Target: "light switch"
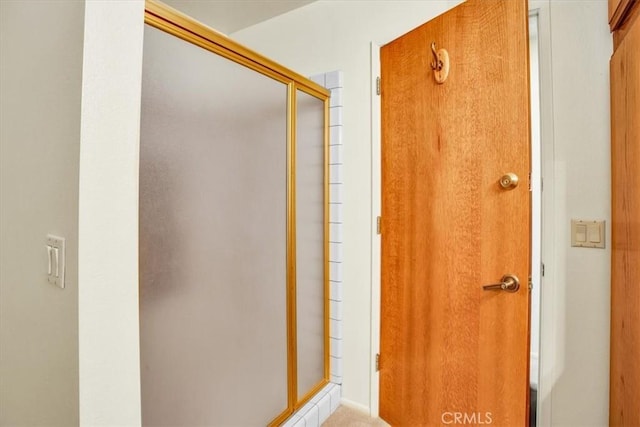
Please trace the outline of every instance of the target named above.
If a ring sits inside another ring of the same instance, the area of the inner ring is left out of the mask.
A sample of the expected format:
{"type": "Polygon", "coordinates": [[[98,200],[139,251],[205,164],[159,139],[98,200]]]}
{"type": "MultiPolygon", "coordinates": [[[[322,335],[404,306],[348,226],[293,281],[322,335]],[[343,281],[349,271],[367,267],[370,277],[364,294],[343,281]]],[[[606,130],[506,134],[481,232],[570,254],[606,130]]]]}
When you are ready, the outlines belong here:
{"type": "Polygon", "coordinates": [[[571,243],[573,247],[600,248],[605,248],[605,221],[588,221],[571,219],[571,243]]]}
{"type": "Polygon", "coordinates": [[[52,254],[53,248],[50,246],[48,245],[46,246],[47,250],[48,269],[48,273],[46,274],[51,275],[52,273],[52,258],[53,258],[52,254]]]}
{"type": "Polygon", "coordinates": [[[594,243],[599,243],[601,239],[600,236],[600,228],[597,222],[594,224],[590,224],[587,226],[588,232],[588,238],[589,242],[594,243]]]}
{"type": "Polygon", "coordinates": [[[47,281],[51,284],[53,284],[61,288],[65,288],[65,239],[61,237],[50,235],[48,235],[46,248],[48,260],[47,261],[48,268],[47,269],[47,281]]]}

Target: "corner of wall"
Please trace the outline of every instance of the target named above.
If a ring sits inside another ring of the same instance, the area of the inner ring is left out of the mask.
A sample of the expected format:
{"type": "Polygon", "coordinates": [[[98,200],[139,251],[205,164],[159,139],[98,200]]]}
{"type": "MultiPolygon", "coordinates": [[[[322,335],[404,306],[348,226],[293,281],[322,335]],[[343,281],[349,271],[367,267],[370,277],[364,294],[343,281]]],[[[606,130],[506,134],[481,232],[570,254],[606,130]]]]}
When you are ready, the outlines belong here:
{"type": "Polygon", "coordinates": [[[80,425],[141,425],[138,307],[138,152],[139,144],[144,0],[133,0],[125,2],[104,2],[90,1],[86,3],[81,122],[79,205],[79,401],[80,425]]]}

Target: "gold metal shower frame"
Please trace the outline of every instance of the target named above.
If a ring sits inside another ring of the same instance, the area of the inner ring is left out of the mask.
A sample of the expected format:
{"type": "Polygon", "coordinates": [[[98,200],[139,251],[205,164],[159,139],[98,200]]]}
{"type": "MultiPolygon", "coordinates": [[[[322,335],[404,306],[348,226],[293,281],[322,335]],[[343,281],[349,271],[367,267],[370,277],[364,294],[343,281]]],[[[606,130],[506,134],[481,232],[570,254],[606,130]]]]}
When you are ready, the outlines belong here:
{"type": "Polygon", "coordinates": [[[241,45],[218,32],[200,23],[172,8],[156,0],[145,0],[145,23],[151,26],[219,55],[287,85],[287,265],[287,379],[288,389],[287,408],[270,422],[269,426],[278,426],[307,402],[329,382],[330,363],[329,318],[329,154],[329,91],[323,87],[303,76],[241,45]],[[297,378],[296,255],[296,96],[298,89],[323,101],[324,105],[324,286],[324,375],[321,381],[298,400],[297,378]]]}

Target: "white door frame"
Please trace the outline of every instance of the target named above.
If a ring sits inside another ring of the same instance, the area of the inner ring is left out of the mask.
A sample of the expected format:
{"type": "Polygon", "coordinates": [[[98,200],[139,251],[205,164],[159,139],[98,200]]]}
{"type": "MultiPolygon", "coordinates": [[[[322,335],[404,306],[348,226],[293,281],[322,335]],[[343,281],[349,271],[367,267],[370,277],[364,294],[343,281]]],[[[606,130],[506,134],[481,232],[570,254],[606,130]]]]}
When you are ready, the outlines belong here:
{"type": "Polygon", "coordinates": [[[381,271],[381,237],[377,232],[377,218],[381,213],[381,102],[378,94],[380,70],[380,53],[381,43],[371,42],[371,131],[372,160],[371,167],[371,210],[372,226],[371,259],[371,332],[370,377],[370,415],[377,418],[379,414],[379,374],[377,370],[377,356],[380,350],[381,271]]]}
{"type": "MultiPolygon", "coordinates": [[[[554,381],[554,372],[555,360],[551,347],[555,341],[554,325],[556,324],[554,315],[555,311],[552,285],[555,272],[554,222],[554,152],[551,50],[551,39],[549,5],[548,0],[529,0],[529,15],[538,15],[538,33],[540,80],[541,163],[542,177],[546,183],[542,197],[542,233],[541,258],[545,265],[545,276],[541,278],[540,325],[540,342],[537,422],[538,426],[551,425],[551,406],[549,397],[554,381]]],[[[371,323],[370,372],[370,415],[376,418],[379,414],[379,374],[376,369],[376,357],[380,350],[381,258],[381,236],[377,234],[377,218],[381,213],[381,107],[380,98],[377,93],[378,84],[377,80],[380,75],[380,43],[371,42],[371,144],[372,148],[371,179],[372,200],[371,207],[372,228],[371,234],[371,323]]]]}

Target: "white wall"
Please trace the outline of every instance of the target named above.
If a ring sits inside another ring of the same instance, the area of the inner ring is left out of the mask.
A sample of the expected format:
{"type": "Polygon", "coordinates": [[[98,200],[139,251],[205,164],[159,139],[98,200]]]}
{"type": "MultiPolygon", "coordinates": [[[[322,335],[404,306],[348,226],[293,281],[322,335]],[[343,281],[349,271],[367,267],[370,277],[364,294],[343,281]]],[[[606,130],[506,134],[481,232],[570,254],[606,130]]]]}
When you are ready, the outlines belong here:
{"type": "Polygon", "coordinates": [[[138,169],[144,0],[125,1],[88,1],[86,5],[83,64],[79,202],[79,368],[80,424],[90,426],[140,426],[140,378],[138,300],[138,169]]]}
{"type": "MultiPolygon", "coordinates": [[[[551,313],[557,330],[551,342],[542,342],[553,354],[552,392],[549,396],[553,410],[553,425],[607,425],[608,396],[609,296],[609,250],[570,249],[568,225],[571,217],[609,219],[609,132],[608,61],[611,51],[611,38],[607,29],[607,1],[552,0],[550,10],[551,58],[552,81],[546,87],[553,90],[551,100],[556,179],[545,184],[556,186],[553,219],[555,252],[549,251],[547,257],[554,258],[553,280],[547,280],[547,299],[556,301],[551,313]]],[[[343,394],[345,398],[365,407],[369,406],[370,299],[371,295],[370,270],[371,238],[373,229],[370,211],[371,202],[370,67],[369,42],[385,43],[436,15],[448,6],[443,2],[364,1],[352,2],[320,1],[230,35],[234,39],[303,74],[309,75],[332,69],[344,70],[345,80],[343,95],[344,113],[345,212],[344,245],[344,373],[343,394]]]]}
{"type": "Polygon", "coordinates": [[[545,280],[543,291],[543,316],[552,307],[555,336],[543,337],[542,352],[551,352],[555,363],[547,375],[553,386],[550,396],[542,396],[551,403],[553,426],[608,426],[610,279],[610,134],[609,109],[609,59],[612,52],[612,42],[607,23],[607,1],[551,0],[550,6],[553,102],[553,130],[555,163],[552,182],[545,181],[545,192],[549,183],[553,186],[555,253],[544,255],[555,266],[545,280]],[[570,248],[570,219],[599,219],[607,221],[607,249],[570,248]]]}
{"type": "Polygon", "coordinates": [[[0,1],[0,68],[1,72],[0,133],[0,209],[0,425],[47,425],[70,426],[78,424],[78,255],[78,162],[80,146],[80,110],[83,45],[84,1],[32,2],[34,1],[0,1]],[[46,281],[46,237],[49,232],[66,238],[66,288],[61,290],[46,281]]]}

